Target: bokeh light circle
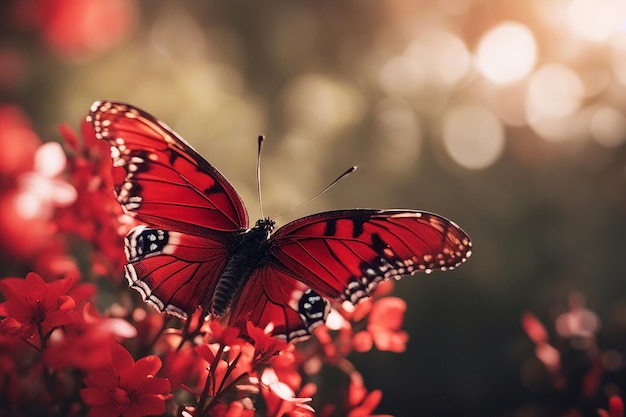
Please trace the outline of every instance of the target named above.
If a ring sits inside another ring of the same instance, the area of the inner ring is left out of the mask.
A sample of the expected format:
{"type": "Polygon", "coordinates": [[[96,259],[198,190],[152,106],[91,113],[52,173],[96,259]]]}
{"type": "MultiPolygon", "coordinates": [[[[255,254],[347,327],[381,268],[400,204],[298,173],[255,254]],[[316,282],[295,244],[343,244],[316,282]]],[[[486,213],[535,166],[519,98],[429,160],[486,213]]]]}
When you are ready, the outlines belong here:
{"type": "Polygon", "coordinates": [[[382,66],[379,76],[379,82],[382,88],[390,95],[404,96],[418,92],[426,86],[432,86],[443,89],[448,89],[453,87],[464,79],[468,74],[471,67],[470,55],[463,41],[457,36],[447,31],[441,30],[434,30],[420,35],[410,42],[402,54],[391,58],[382,66]]]}
{"type": "Polygon", "coordinates": [[[621,19],[618,7],[618,2],[611,0],[571,0],[568,5],[566,17],[569,30],[573,35],[588,41],[602,42],[608,39],[619,24],[621,19]]]}
{"type": "Polygon", "coordinates": [[[283,93],[284,112],[287,119],[292,125],[311,135],[328,138],[342,129],[359,122],[364,115],[365,107],[364,99],[358,90],[348,82],[336,79],[320,74],[307,74],[296,78],[286,87],[283,93]]]}
{"type": "Polygon", "coordinates": [[[547,64],[536,71],[530,79],[526,100],[527,117],[531,122],[535,119],[549,117],[563,117],[571,114],[579,109],[584,92],[583,84],[580,78],[573,70],[566,66],[561,64],[547,64]]]}
{"type": "Polygon", "coordinates": [[[455,107],[446,112],[443,118],[442,138],[445,149],[453,160],[463,167],[470,169],[483,169],[489,167],[497,161],[504,150],[505,140],[504,129],[499,119],[488,109],[472,105],[455,107]]]}
{"type": "Polygon", "coordinates": [[[591,119],[590,128],[592,137],[600,144],[607,147],[617,147],[626,141],[626,116],[614,108],[607,106],[600,106],[594,113],[591,119]]]}
{"type": "Polygon", "coordinates": [[[503,22],[485,34],[481,39],[477,48],[476,63],[480,72],[489,80],[497,84],[507,84],[521,79],[531,71],[537,61],[537,46],[533,33],[525,26],[516,22],[503,22]]]}

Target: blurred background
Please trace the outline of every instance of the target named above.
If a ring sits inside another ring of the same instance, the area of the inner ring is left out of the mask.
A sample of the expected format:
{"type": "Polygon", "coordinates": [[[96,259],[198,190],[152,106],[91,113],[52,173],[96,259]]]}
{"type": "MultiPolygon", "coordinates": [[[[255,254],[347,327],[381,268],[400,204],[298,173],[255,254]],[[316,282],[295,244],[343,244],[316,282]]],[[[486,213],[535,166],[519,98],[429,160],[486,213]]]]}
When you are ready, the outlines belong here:
{"type": "MultiPolygon", "coordinates": [[[[430,0],[268,1],[253,4],[245,1],[3,0],[0,4],[0,159],[5,175],[20,154],[33,151],[32,133],[42,141],[60,141],[59,126],[65,122],[77,130],[93,101],[106,98],[125,101],[149,111],[182,135],[233,183],[246,202],[252,219],[259,217],[255,179],[256,136],[268,136],[261,166],[265,215],[274,216],[311,196],[352,164],[360,169],[320,197],[278,219],[280,224],[313,212],[352,207],[411,208],[437,212],[461,225],[474,240],[474,255],[457,271],[404,278],[394,290],[409,302],[404,324],[411,337],[406,353],[371,352],[352,356],[369,389],[382,389],[384,394],[377,411],[396,415],[451,416],[589,416],[626,388],[623,355],[626,351],[626,285],[623,262],[626,255],[626,2],[619,0],[430,0]],[[16,116],[31,133],[7,128],[16,116]]],[[[11,254],[14,238],[4,229],[2,277],[29,269],[28,259],[11,254]]],[[[11,223],[4,210],[3,224],[11,223]]]]}

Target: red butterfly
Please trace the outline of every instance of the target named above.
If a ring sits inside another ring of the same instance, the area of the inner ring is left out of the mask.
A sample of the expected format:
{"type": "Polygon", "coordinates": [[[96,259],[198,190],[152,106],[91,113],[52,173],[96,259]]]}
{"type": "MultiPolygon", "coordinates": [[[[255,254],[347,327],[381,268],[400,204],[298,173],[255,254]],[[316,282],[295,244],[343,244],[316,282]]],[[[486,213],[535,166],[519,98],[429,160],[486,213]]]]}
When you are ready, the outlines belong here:
{"type": "Polygon", "coordinates": [[[93,104],[88,118],[98,138],[109,142],[114,166],[121,170],[115,189],[118,201],[126,213],[145,224],[130,231],[125,240],[125,250],[128,262],[124,271],[130,286],[140,292],[144,300],[158,309],[185,318],[200,307],[213,317],[223,319],[244,330],[248,321],[261,328],[273,323],[273,335],[291,340],[305,338],[326,319],[330,309],[329,300],[348,301],[355,304],[372,293],[380,281],[422,271],[454,269],[471,255],[471,240],[456,224],[436,214],[412,210],[349,209],[315,214],[293,221],[273,232],[275,223],[271,218],[260,219],[250,229],[246,209],[241,198],[225,177],[166,125],[144,111],[127,104],[109,101],[98,101],[93,104]]]}

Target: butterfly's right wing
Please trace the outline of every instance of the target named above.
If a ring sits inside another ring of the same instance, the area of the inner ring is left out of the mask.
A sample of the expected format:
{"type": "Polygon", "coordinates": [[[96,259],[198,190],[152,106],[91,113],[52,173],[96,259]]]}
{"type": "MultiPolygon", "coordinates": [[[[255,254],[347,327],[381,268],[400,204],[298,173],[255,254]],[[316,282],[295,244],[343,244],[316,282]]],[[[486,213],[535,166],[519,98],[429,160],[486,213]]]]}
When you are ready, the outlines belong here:
{"type": "Polygon", "coordinates": [[[125,240],[125,250],[128,262],[125,268],[126,276],[130,287],[138,291],[146,302],[162,312],[166,312],[185,319],[199,308],[206,308],[214,293],[216,284],[229,256],[227,241],[229,235],[217,232],[205,237],[194,236],[176,232],[139,226],[130,231],[125,240]]]}
{"type": "Polygon", "coordinates": [[[243,288],[240,297],[234,301],[230,322],[240,328],[248,319],[261,328],[271,323],[274,327],[273,335],[291,340],[303,339],[326,320],[330,300],[347,301],[355,304],[370,295],[381,281],[433,270],[452,270],[470,257],[472,244],[467,234],[454,223],[436,214],[414,210],[353,209],[319,213],[296,220],[278,229],[270,238],[271,256],[267,262],[255,270],[243,288]]]}
{"type": "Polygon", "coordinates": [[[125,271],[129,285],[140,293],[145,301],[162,311],[185,317],[210,302],[218,280],[230,255],[229,242],[233,235],[248,226],[248,216],[241,198],[229,182],[210,164],[179,136],[163,123],[146,112],[127,104],[109,101],[100,101],[93,104],[88,118],[97,138],[109,142],[114,168],[115,192],[119,203],[127,214],[151,227],[139,226],[129,232],[125,240],[125,249],[128,261],[125,271]]]}
{"type": "Polygon", "coordinates": [[[100,101],[93,104],[86,120],[91,123],[97,138],[108,142],[111,147],[111,154],[116,171],[114,176],[117,199],[125,212],[139,221],[158,228],[177,231],[198,236],[205,236],[215,231],[231,232],[248,227],[248,216],[242,200],[234,188],[217,169],[210,164],[179,136],[163,123],[146,112],[127,104],[109,101],[100,101]]]}

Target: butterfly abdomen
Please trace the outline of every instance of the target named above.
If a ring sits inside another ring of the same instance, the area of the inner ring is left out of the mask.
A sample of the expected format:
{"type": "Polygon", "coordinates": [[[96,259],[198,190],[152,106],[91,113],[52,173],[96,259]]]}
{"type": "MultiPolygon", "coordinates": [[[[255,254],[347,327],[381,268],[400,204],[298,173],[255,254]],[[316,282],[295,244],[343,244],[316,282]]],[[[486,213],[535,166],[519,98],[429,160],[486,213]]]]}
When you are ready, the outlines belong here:
{"type": "Polygon", "coordinates": [[[229,259],[220,276],[211,300],[209,300],[209,313],[216,317],[221,317],[229,311],[235,297],[239,294],[241,289],[252,273],[257,267],[265,262],[269,256],[269,236],[270,230],[262,224],[254,227],[237,236],[233,243],[233,248],[229,259]]]}

